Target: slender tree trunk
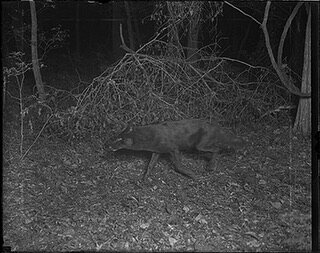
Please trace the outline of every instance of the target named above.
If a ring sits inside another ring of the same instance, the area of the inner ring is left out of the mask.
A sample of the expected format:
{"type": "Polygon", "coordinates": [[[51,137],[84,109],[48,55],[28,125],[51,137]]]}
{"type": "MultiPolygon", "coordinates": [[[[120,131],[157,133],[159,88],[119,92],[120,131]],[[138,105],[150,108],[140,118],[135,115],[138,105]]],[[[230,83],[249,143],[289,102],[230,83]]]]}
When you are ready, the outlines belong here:
{"type": "Polygon", "coordinates": [[[183,53],[182,48],[180,43],[179,34],[179,29],[177,25],[177,18],[175,15],[174,9],[175,7],[175,2],[166,2],[168,10],[168,12],[170,16],[171,29],[168,34],[168,42],[167,55],[170,55],[168,56],[173,57],[182,58],[183,53]]]}
{"type": "Polygon", "coordinates": [[[200,25],[201,24],[197,23],[191,26],[193,27],[189,30],[188,42],[188,46],[187,57],[189,61],[196,61],[199,57],[198,53],[197,55],[198,45],[198,39],[200,27],[200,25]]]}
{"type": "Polygon", "coordinates": [[[134,41],[134,35],[132,25],[132,19],[130,10],[130,6],[128,1],[124,1],[125,8],[127,16],[127,22],[128,34],[130,49],[135,50],[134,41]]]}
{"type": "Polygon", "coordinates": [[[120,55],[120,47],[121,43],[120,38],[120,23],[117,21],[116,21],[120,16],[119,10],[120,11],[119,5],[121,2],[114,1],[112,6],[113,18],[116,20],[112,22],[112,41],[113,45],[112,46],[113,57],[114,59],[112,60],[117,60],[120,55]]]}
{"type": "Polygon", "coordinates": [[[135,18],[133,20],[135,36],[135,43],[136,47],[140,47],[140,46],[142,42],[140,32],[138,20],[139,19],[135,18]]]}
{"type": "Polygon", "coordinates": [[[274,57],[273,51],[271,46],[269,33],[267,28],[267,24],[271,3],[271,1],[267,1],[264,14],[263,23],[262,21],[261,26],[265,39],[265,43],[270,60],[272,65],[283,85],[293,94],[303,97],[307,98],[312,95],[309,93],[304,93],[300,91],[294,84],[290,78],[285,72],[284,67],[282,63],[282,58],[283,46],[287,32],[296,13],[303,3],[299,2],[297,4],[293,11],[287,20],[286,24],[283,30],[279,44],[277,58],[277,63],[274,57]]]}
{"type": "Polygon", "coordinates": [[[18,3],[17,14],[15,17],[12,17],[13,29],[13,33],[16,45],[16,50],[22,52],[24,52],[24,41],[25,31],[26,27],[24,26],[23,19],[24,15],[24,11],[20,3],[18,3]]]}
{"type": "MultiPolygon", "coordinates": [[[[312,9],[308,8],[308,19],[306,29],[305,43],[304,56],[304,63],[303,68],[302,79],[301,92],[306,93],[311,93],[311,10],[312,9]]],[[[297,112],[296,119],[294,125],[294,132],[300,132],[307,137],[311,132],[311,98],[300,98],[297,112]]]]}
{"type": "Polygon", "coordinates": [[[30,1],[31,21],[31,43],[32,63],[33,69],[36,85],[39,95],[40,100],[44,100],[45,99],[45,95],[43,83],[39,65],[37,47],[37,18],[36,13],[35,2],[34,1],[30,1]]]}
{"type": "Polygon", "coordinates": [[[195,4],[194,12],[191,16],[188,33],[188,44],[187,57],[189,61],[195,61],[200,57],[197,53],[198,47],[198,40],[201,23],[200,21],[202,9],[203,1],[198,1],[200,2],[194,2],[195,4]]]}
{"type": "Polygon", "coordinates": [[[79,59],[80,55],[81,48],[80,35],[80,3],[78,2],[76,2],[76,17],[75,24],[76,42],[75,40],[76,46],[76,52],[75,52],[78,59],[79,59]]]}
{"type": "MultiPolygon", "coordinates": [[[[16,1],[13,6],[15,10],[15,12],[9,16],[11,16],[11,21],[12,23],[10,24],[12,31],[15,43],[16,48],[15,51],[25,52],[24,49],[25,42],[24,38],[26,29],[27,29],[23,22],[24,16],[24,10],[22,6],[22,2],[16,1]]],[[[4,15],[2,15],[1,21],[4,23],[4,15]]],[[[3,11],[2,9],[2,14],[4,14],[3,11]]]]}
{"type": "Polygon", "coordinates": [[[249,25],[248,25],[244,36],[241,41],[240,45],[237,50],[237,52],[238,50],[237,59],[240,59],[241,55],[242,49],[247,41],[250,30],[251,30],[252,22],[249,22],[249,25]]]}

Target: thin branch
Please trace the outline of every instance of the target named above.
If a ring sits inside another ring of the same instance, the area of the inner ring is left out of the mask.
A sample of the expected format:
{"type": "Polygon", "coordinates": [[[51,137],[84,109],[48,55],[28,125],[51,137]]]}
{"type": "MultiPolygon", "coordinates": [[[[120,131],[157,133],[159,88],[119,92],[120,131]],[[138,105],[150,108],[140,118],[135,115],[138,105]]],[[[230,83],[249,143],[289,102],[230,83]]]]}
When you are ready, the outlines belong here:
{"type": "Polygon", "coordinates": [[[228,4],[228,5],[242,13],[243,15],[247,16],[257,23],[260,27],[261,25],[261,23],[256,19],[250,15],[246,13],[237,7],[233,5],[227,1],[223,2],[227,4],[228,4]]]}
{"type": "Polygon", "coordinates": [[[268,70],[268,68],[260,66],[254,66],[250,64],[243,61],[231,58],[225,57],[217,57],[217,59],[227,60],[240,63],[254,69],[258,68],[259,69],[263,69],[268,70]]]}
{"type": "MultiPolygon", "coordinates": [[[[33,142],[22,156],[21,159],[22,161],[29,152],[33,146],[37,141],[42,133],[45,127],[48,123],[50,120],[54,115],[52,114],[46,121],[43,125],[41,129],[33,142]]],[[[21,151],[22,153],[22,150],[21,151]]]]}

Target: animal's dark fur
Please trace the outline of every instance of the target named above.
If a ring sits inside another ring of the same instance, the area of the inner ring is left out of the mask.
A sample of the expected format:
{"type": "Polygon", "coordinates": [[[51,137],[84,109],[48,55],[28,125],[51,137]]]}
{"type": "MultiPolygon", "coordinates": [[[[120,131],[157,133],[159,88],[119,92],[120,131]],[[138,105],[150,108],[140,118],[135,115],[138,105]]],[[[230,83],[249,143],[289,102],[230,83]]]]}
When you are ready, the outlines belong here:
{"type": "Polygon", "coordinates": [[[120,149],[139,150],[149,151],[153,153],[148,166],[144,174],[144,179],[149,173],[150,169],[152,169],[156,163],[161,153],[169,153],[175,166],[176,171],[194,179],[195,175],[191,172],[181,168],[180,156],[179,151],[192,151],[194,150],[212,153],[212,157],[209,163],[209,167],[212,167],[215,163],[215,154],[221,149],[225,149],[242,147],[244,145],[244,141],[231,133],[223,129],[216,123],[211,124],[205,120],[191,119],[186,120],[174,121],[169,121],[158,124],[128,128],[121,133],[115,141],[110,144],[110,149],[116,151],[120,149]]]}

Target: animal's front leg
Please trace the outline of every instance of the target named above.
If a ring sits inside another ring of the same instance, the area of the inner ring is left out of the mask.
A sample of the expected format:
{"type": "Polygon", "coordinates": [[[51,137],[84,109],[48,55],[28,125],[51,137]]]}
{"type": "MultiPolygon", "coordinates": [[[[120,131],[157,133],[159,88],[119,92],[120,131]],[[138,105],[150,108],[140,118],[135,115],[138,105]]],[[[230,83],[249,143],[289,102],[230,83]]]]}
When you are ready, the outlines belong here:
{"type": "Polygon", "coordinates": [[[148,165],[145,171],[143,176],[143,180],[145,180],[149,175],[151,168],[152,170],[155,165],[160,155],[157,153],[152,153],[152,156],[148,165]]]}
{"type": "Polygon", "coordinates": [[[218,166],[218,156],[216,152],[213,152],[210,160],[209,161],[207,166],[207,170],[215,170],[218,166]]]}

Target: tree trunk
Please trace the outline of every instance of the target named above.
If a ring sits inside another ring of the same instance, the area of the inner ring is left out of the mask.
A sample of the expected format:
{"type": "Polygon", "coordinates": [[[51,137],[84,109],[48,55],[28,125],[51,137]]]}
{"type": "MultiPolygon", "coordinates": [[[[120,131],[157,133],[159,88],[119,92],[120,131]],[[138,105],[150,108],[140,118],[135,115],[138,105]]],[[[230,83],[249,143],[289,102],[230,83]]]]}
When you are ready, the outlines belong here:
{"type": "Polygon", "coordinates": [[[264,14],[263,23],[262,21],[261,26],[265,39],[265,43],[270,60],[273,67],[282,83],[291,93],[304,98],[310,98],[311,94],[309,93],[304,93],[300,91],[294,84],[290,78],[286,73],[285,67],[282,63],[282,59],[283,45],[289,28],[294,17],[299,9],[303,3],[299,2],[297,4],[293,11],[287,20],[287,21],[283,30],[279,44],[278,50],[277,61],[275,60],[270,41],[269,33],[267,28],[267,24],[269,12],[271,4],[271,1],[267,1],[264,14]]]}
{"type": "Polygon", "coordinates": [[[81,46],[80,35],[80,3],[78,2],[76,2],[76,10],[75,30],[76,36],[75,34],[76,39],[75,44],[76,42],[76,51],[75,53],[78,60],[80,57],[81,46]]]}
{"type": "Polygon", "coordinates": [[[169,22],[171,23],[171,28],[169,32],[168,33],[168,42],[167,55],[170,57],[177,58],[181,59],[183,54],[182,48],[180,43],[178,26],[177,25],[177,18],[174,11],[175,6],[176,2],[166,2],[168,10],[168,12],[170,16],[169,22]]]}
{"type": "Polygon", "coordinates": [[[138,19],[137,18],[133,18],[133,24],[135,35],[135,43],[136,47],[139,47],[139,49],[142,42],[140,32],[138,19]]]}
{"type": "Polygon", "coordinates": [[[135,50],[134,41],[134,37],[132,25],[132,19],[130,10],[130,6],[128,1],[124,1],[125,8],[127,17],[127,24],[128,34],[130,49],[135,50]]]}
{"type": "Polygon", "coordinates": [[[201,14],[203,2],[199,1],[194,9],[194,13],[190,21],[188,33],[188,44],[187,57],[189,61],[196,62],[199,57],[197,53],[198,47],[198,40],[201,22],[200,21],[201,14]]]}
{"type": "MultiPolygon", "coordinates": [[[[303,67],[302,80],[301,91],[304,93],[311,93],[311,10],[312,9],[308,8],[308,19],[306,29],[305,43],[304,54],[304,62],[303,67]]],[[[297,112],[296,119],[294,125],[294,132],[300,132],[307,137],[311,132],[311,98],[300,98],[297,112]]]]}
{"type": "Polygon", "coordinates": [[[238,51],[237,55],[237,59],[241,59],[240,58],[242,55],[242,51],[244,46],[247,42],[247,40],[249,36],[248,36],[251,29],[252,23],[253,22],[249,22],[249,23],[246,30],[245,34],[242,39],[240,43],[240,45],[237,50],[238,51]]]}
{"type": "Polygon", "coordinates": [[[26,27],[23,22],[24,15],[24,11],[20,3],[17,3],[17,14],[18,15],[12,16],[12,21],[13,35],[15,40],[16,48],[17,51],[24,52],[25,47],[24,43],[24,39],[26,27]]]}
{"type": "Polygon", "coordinates": [[[31,45],[32,63],[33,69],[36,85],[39,95],[39,98],[42,102],[45,98],[45,95],[43,83],[39,65],[37,47],[37,18],[36,13],[35,2],[34,1],[30,1],[31,21],[31,45]]]}
{"type": "Polygon", "coordinates": [[[113,60],[115,61],[117,60],[121,53],[120,50],[121,41],[120,40],[120,24],[117,20],[119,19],[120,15],[120,11],[119,4],[121,4],[121,2],[115,1],[112,6],[113,17],[114,21],[112,23],[112,40],[113,46],[112,44],[113,60]]]}

